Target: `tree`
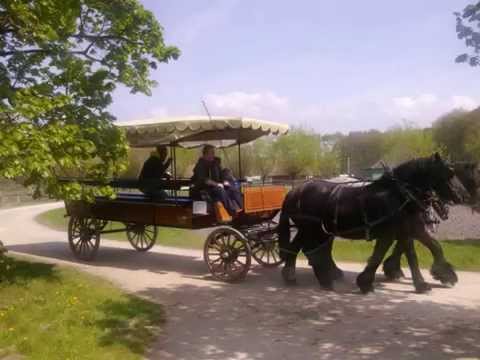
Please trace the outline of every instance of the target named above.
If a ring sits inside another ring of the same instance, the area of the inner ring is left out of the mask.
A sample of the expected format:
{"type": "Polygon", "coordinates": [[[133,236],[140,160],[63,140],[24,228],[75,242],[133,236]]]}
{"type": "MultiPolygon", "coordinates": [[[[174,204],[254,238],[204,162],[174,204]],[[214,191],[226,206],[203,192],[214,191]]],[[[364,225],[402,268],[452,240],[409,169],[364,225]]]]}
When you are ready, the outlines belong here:
{"type": "Polygon", "coordinates": [[[137,0],[0,0],[0,175],[10,179],[23,179],[24,185],[34,185],[37,195],[44,191],[51,196],[63,198],[91,197],[99,193],[108,195],[112,192],[108,187],[86,188],[77,183],[62,184],[57,177],[65,174],[80,173],[85,177],[103,180],[125,169],[128,148],[123,132],[113,124],[114,117],[106,110],[112,101],[111,94],[119,82],[135,92],[148,94],[155,82],[149,79],[150,70],[157,68],[158,63],[166,62],[179,56],[179,49],[164,45],[161,28],[151,12],[144,9],[137,0]]]}
{"type": "Polygon", "coordinates": [[[254,151],[252,144],[249,143],[241,145],[240,150],[241,169],[239,169],[239,151],[238,146],[233,146],[228,148],[224,148],[216,152],[222,159],[222,165],[224,168],[228,168],[232,170],[233,174],[237,177],[243,177],[252,175],[254,171],[254,160],[255,156],[254,151]],[[241,170],[241,174],[239,174],[239,170],[241,170]]]}
{"type": "Polygon", "coordinates": [[[384,159],[388,163],[396,165],[402,162],[415,158],[428,156],[436,152],[442,152],[441,147],[436,144],[433,138],[433,134],[431,129],[420,129],[409,126],[399,127],[390,130],[385,133],[385,152],[384,159]]]}
{"type": "Polygon", "coordinates": [[[456,28],[457,36],[460,40],[464,40],[465,44],[467,48],[472,48],[473,53],[464,53],[456,57],[455,61],[459,63],[467,63],[472,66],[478,66],[480,63],[479,55],[480,49],[480,33],[478,30],[480,27],[480,1],[475,4],[471,4],[465,7],[462,12],[455,12],[456,20],[456,28]]]}
{"type": "Polygon", "coordinates": [[[462,110],[456,110],[444,115],[434,122],[432,130],[433,139],[439,146],[443,148],[451,160],[458,161],[468,160],[469,156],[465,146],[468,134],[472,132],[476,126],[478,117],[477,112],[468,113],[462,110]]]}
{"type": "Polygon", "coordinates": [[[277,159],[275,152],[275,146],[273,140],[269,138],[264,139],[260,139],[256,140],[253,144],[254,161],[254,165],[255,173],[260,176],[263,182],[265,182],[266,178],[273,172],[277,159]]]}
{"type": "Polygon", "coordinates": [[[314,171],[316,161],[320,144],[320,136],[311,131],[300,128],[296,128],[291,130],[288,134],[280,137],[274,144],[275,154],[276,152],[279,164],[282,171],[293,179],[297,178],[300,175],[311,175],[314,171]]]}
{"type": "Polygon", "coordinates": [[[373,164],[383,157],[384,149],[384,134],[376,130],[364,131],[351,132],[346,136],[340,139],[337,146],[342,162],[341,168],[346,172],[347,168],[346,163],[348,158],[350,158],[351,172],[357,173],[373,164]]]}
{"type": "Polygon", "coordinates": [[[199,149],[196,148],[192,149],[176,148],[176,176],[183,178],[187,178],[191,177],[193,173],[193,169],[201,153],[199,149]]]}
{"type": "Polygon", "coordinates": [[[338,175],[340,168],[340,161],[338,152],[335,150],[330,150],[323,148],[319,152],[315,163],[314,174],[315,175],[321,178],[329,178],[338,175]]]}

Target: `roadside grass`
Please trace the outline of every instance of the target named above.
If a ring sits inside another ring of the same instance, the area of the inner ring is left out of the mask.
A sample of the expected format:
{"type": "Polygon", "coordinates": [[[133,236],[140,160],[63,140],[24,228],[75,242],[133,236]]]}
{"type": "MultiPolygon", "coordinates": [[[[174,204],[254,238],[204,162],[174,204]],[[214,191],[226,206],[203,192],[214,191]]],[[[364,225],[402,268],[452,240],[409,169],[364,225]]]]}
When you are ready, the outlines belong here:
{"type": "MultiPolygon", "coordinates": [[[[448,260],[459,270],[476,271],[480,271],[480,239],[472,239],[470,240],[446,240],[440,241],[443,249],[448,260]]],[[[374,242],[360,241],[353,241],[342,239],[337,239],[334,244],[334,258],[338,261],[358,262],[362,263],[366,262],[373,250],[374,242]]],[[[158,244],[162,245],[186,248],[203,249],[204,236],[200,236],[197,232],[183,229],[163,228],[159,228],[158,244]]],[[[36,220],[41,223],[54,229],[65,231],[67,228],[68,219],[64,217],[65,212],[64,209],[55,209],[43,213],[38,216],[36,220]]],[[[421,267],[428,268],[432,265],[432,258],[430,253],[424,246],[417,242],[414,242],[421,267]]],[[[124,232],[121,233],[109,234],[105,237],[112,239],[125,241],[126,239],[124,232]]],[[[122,226],[122,224],[116,224],[114,222],[112,226],[122,226]]],[[[403,266],[407,265],[405,259],[403,259],[403,266]]]]}
{"type": "MultiPolygon", "coordinates": [[[[476,239],[468,240],[444,240],[440,241],[443,250],[448,261],[458,270],[471,271],[480,271],[480,240],[476,239]]],[[[337,239],[334,244],[334,258],[339,261],[344,261],[365,263],[373,251],[374,242],[360,241],[353,241],[342,239],[337,239]]],[[[431,252],[416,240],[415,246],[420,266],[423,268],[430,268],[432,261],[431,252]]],[[[402,266],[408,266],[404,255],[402,258],[402,266]]]]}
{"type": "MultiPolygon", "coordinates": [[[[205,238],[195,231],[165,227],[158,227],[157,245],[161,245],[183,248],[203,249],[205,238]]],[[[61,231],[67,231],[69,218],[65,216],[65,209],[59,208],[40,213],[36,218],[36,221],[53,229],[61,231]]],[[[128,241],[126,234],[124,231],[121,232],[101,235],[103,237],[113,240],[124,241],[128,241]]],[[[120,229],[125,227],[124,224],[116,222],[109,222],[105,230],[114,229],[120,229]]]]}
{"type": "Polygon", "coordinates": [[[142,359],[147,347],[159,333],[165,321],[165,315],[162,306],[124,293],[106,281],[75,270],[48,264],[26,261],[21,257],[0,256],[0,358],[15,358],[19,355],[31,359],[142,359]]]}

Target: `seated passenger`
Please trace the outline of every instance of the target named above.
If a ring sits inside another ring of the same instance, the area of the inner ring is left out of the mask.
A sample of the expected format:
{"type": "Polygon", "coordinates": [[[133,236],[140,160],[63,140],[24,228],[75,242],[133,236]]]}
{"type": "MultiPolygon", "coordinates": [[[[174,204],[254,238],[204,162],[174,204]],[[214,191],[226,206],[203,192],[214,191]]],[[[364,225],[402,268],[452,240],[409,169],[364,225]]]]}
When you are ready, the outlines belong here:
{"type": "Polygon", "coordinates": [[[202,151],[202,156],[194,167],[192,180],[194,187],[194,193],[198,193],[203,190],[207,192],[212,199],[213,202],[220,202],[225,208],[231,216],[236,214],[239,207],[230,197],[225,187],[222,177],[222,173],[219,158],[215,158],[215,148],[210,145],[205,145],[202,151]]]}
{"type": "Polygon", "coordinates": [[[168,154],[167,147],[162,145],[156,147],[156,151],[152,152],[149,158],[145,162],[139,175],[140,189],[143,193],[155,199],[163,199],[167,196],[166,192],[162,189],[160,184],[156,184],[155,180],[169,179],[170,175],[167,171],[171,163],[171,158],[167,158],[168,154]]]}
{"type": "Polygon", "coordinates": [[[221,171],[221,177],[226,191],[229,198],[234,204],[237,213],[242,211],[243,204],[243,198],[239,184],[237,180],[233,175],[232,169],[227,168],[223,168],[221,171]]]}

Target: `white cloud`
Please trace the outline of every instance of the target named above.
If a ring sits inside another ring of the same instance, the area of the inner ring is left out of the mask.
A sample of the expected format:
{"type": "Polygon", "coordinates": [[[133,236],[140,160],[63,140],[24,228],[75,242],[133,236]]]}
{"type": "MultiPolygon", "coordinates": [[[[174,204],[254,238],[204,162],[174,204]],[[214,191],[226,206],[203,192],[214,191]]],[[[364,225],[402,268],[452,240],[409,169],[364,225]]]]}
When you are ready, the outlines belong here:
{"type": "Polygon", "coordinates": [[[422,106],[420,107],[430,106],[436,103],[438,100],[437,96],[429,93],[424,93],[426,94],[421,94],[417,96],[413,96],[395,97],[392,100],[395,106],[405,109],[411,109],[422,106]]]}
{"type": "Polygon", "coordinates": [[[395,97],[397,98],[393,98],[393,102],[397,107],[406,108],[411,108],[415,106],[415,100],[411,97],[395,97]]]}
{"type": "Polygon", "coordinates": [[[212,115],[223,115],[244,116],[263,117],[270,118],[278,114],[287,110],[289,106],[289,100],[285,97],[280,96],[270,91],[264,92],[249,93],[240,91],[236,91],[232,92],[219,94],[209,94],[205,96],[205,101],[212,115]]]}
{"type": "Polygon", "coordinates": [[[463,109],[469,111],[474,109],[479,106],[478,102],[474,99],[472,97],[466,96],[461,96],[455,95],[457,96],[452,96],[451,101],[453,108],[458,109],[463,109]]]}

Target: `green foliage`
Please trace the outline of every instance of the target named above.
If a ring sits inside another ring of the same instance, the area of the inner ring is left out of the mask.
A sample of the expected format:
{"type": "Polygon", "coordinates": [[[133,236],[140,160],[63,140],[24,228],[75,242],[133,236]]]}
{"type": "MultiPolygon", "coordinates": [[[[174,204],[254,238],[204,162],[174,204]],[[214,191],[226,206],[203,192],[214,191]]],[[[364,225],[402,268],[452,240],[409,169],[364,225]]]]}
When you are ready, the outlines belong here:
{"type": "Polygon", "coordinates": [[[278,158],[278,162],[281,172],[289,176],[294,179],[300,175],[312,175],[318,159],[318,154],[320,150],[320,136],[311,131],[300,128],[294,128],[286,135],[280,137],[274,144],[274,148],[278,158]]]}
{"type": "Polygon", "coordinates": [[[456,110],[441,117],[433,124],[433,138],[437,144],[443,148],[452,161],[461,161],[476,160],[480,158],[478,139],[478,135],[480,131],[480,110],[475,110],[471,112],[467,112],[460,110],[456,110]]]}
{"type": "Polygon", "coordinates": [[[340,171],[340,161],[338,151],[335,149],[329,149],[322,146],[318,152],[314,166],[314,175],[323,178],[330,178],[337,175],[340,171]]]}
{"type": "Polygon", "coordinates": [[[267,177],[272,174],[273,171],[277,162],[277,157],[275,151],[275,145],[273,139],[269,138],[262,138],[257,140],[252,144],[254,156],[253,163],[255,175],[261,176],[263,183],[267,177]]]}
{"type": "Polygon", "coordinates": [[[396,165],[409,159],[428,156],[436,152],[442,152],[438,145],[434,141],[432,131],[429,129],[420,129],[408,126],[403,127],[397,127],[385,133],[385,154],[383,158],[387,163],[396,165]]]}
{"type": "MultiPolygon", "coordinates": [[[[222,159],[222,167],[231,169],[235,176],[239,178],[239,151],[238,146],[232,146],[232,147],[216,150],[217,155],[222,159]]],[[[242,177],[253,175],[255,171],[254,165],[257,154],[254,153],[253,145],[250,143],[248,144],[244,144],[240,146],[241,174],[242,177]]]]}
{"type": "Polygon", "coordinates": [[[371,130],[369,131],[365,131],[351,132],[346,136],[340,139],[337,145],[341,160],[341,168],[345,173],[347,170],[347,159],[350,159],[351,172],[357,173],[364,169],[369,167],[383,157],[385,149],[385,138],[384,134],[376,130],[371,130]]]}
{"type": "Polygon", "coordinates": [[[190,178],[193,174],[193,169],[200,155],[200,149],[192,149],[176,148],[176,161],[177,165],[176,167],[177,177],[184,178],[190,178]]]}
{"type": "Polygon", "coordinates": [[[153,150],[154,149],[134,148],[128,148],[128,165],[126,169],[120,174],[121,177],[128,178],[137,178],[145,161],[153,150]]]}
{"type": "Polygon", "coordinates": [[[478,66],[480,63],[479,53],[480,47],[480,33],[478,30],[480,26],[480,2],[476,2],[475,4],[471,4],[465,7],[462,12],[455,12],[456,20],[456,27],[457,37],[465,42],[466,47],[473,49],[471,53],[464,53],[456,57],[455,61],[459,63],[467,63],[472,66],[478,66]]]}
{"type": "Polygon", "coordinates": [[[99,180],[104,180],[125,170],[128,147],[123,132],[113,125],[113,116],[106,111],[112,100],[111,94],[119,82],[134,91],[149,94],[154,82],[149,79],[150,70],[156,68],[158,63],[178,58],[179,52],[175,47],[164,46],[162,30],[152,13],[144,9],[137,0],[114,0],[110,1],[88,0],[0,0],[0,175],[10,179],[23,179],[25,184],[35,186],[37,196],[44,192],[53,197],[90,199],[96,194],[111,195],[109,187],[86,188],[77,183],[63,184],[58,181],[58,176],[75,174],[99,180]]]}

